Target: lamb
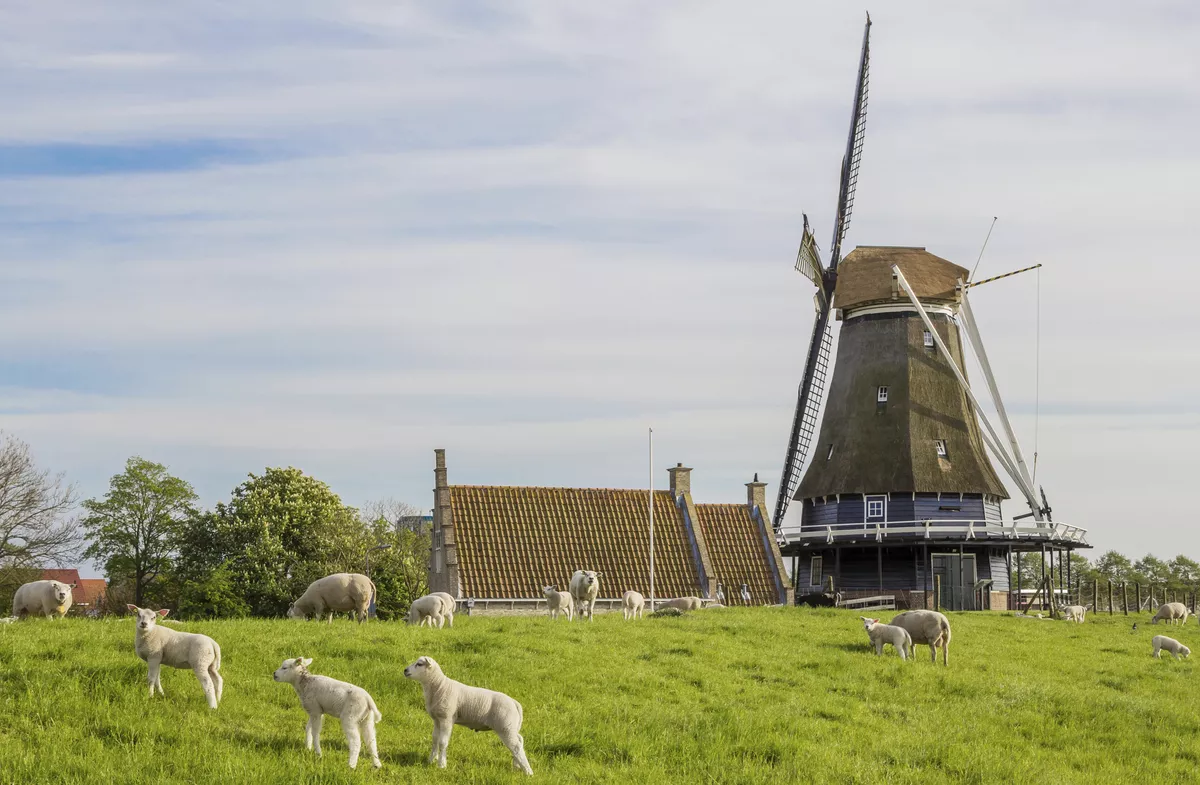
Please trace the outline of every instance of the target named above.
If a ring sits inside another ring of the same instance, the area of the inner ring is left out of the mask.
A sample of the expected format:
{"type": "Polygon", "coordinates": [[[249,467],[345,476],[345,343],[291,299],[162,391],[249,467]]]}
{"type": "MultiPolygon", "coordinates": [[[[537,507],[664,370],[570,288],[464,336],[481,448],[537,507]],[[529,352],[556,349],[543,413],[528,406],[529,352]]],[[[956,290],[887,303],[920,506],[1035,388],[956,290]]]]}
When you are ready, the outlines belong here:
{"type": "Polygon", "coordinates": [[[599,592],[599,580],[603,574],[593,571],[577,570],[572,576],[569,586],[569,591],[575,601],[575,614],[581,617],[586,616],[590,621],[594,621],[593,611],[595,602],[599,592]]]}
{"type": "Polygon", "coordinates": [[[523,720],[523,710],[520,703],[503,693],[466,685],[446,677],[437,662],[430,657],[422,656],[404,670],[405,677],[421,683],[427,712],[434,723],[430,763],[436,762],[441,769],[446,767],[446,753],[453,726],[457,724],[478,731],[490,729],[496,733],[512,755],[513,766],[522,770],[529,776],[533,773],[525,753],[523,741],[520,731],[523,720]]]}
{"type": "Polygon", "coordinates": [[[644,612],[645,600],[642,594],[633,590],[629,590],[624,593],[622,603],[623,615],[626,620],[634,619],[642,617],[644,612]]]}
{"type": "Polygon", "coordinates": [[[382,715],[369,693],[360,687],[324,676],[310,674],[307,669],[313,660],[309,658],[285,659],[280,668],[274,672],[274,681],[291,683],[308,717],[305,733],[305,747],[310,750],[314,749],[319,759],[322,755],[320,740],[323,716],[327,714],[338,718],[346,738],[349,754],[349,768],[356,769],[363,736],[374,768],[381,768],[376,742],[375,723],[382,721],[382,715]]]}
{"type": "Polygon", "coordinates": [[[1161,650],[1165,650],[1171,653],[1177,661],[1180,657],[1187,658],[1190,654],[1190,649],[1186,646],[1174,639],[1166,636],[1159,635],[1152,638],[1153,654],[1154,658],[1161,658],[1161,650]]]}
{"type": "Polygon", "coordinates": [[[54,619],[62,618],[73,604],[72,592],[74,584],[69,585],[55,580],[40,580],[24,584],[14,593],[12,615],[22,618],[30,614],[41,615],[54,619]]]}
{"type": "Polygon", "coordinates": [[[454,613],[457,608],[457,602],[453,595],[446,592],[433,592],[430,594],[441,598],[443,603],[442,613],[446,621],[451,629],[453,627],[454,613]]]}
{"type": "Polygon", "coordinates": [[[148,664],[149,693],[152,698],[156,687],[160,695],[164,695],[160,675],[160,665],[176,668],[191,668],[202,687],[210,709],[216,709],[222,697],[223,680],[219,672],[221,661],[220,647],[213,639],[203,634],[182,632],[157,625],[158,619],[167,616],[169,608],[156,611],[129,604],[126,608],[136,614],[135,641],[135,653],[148,664]]]}
{"type": "Polygon", "coordinates": [[[1062,609],[1064,621],[1073,621],[1079,623],[1084,623],[1087,607],[1078,605],[1070,605],[1062,609]]]}
{"type": "Polygon", "coordinates": [[[881,624],[879,619],[860,617],[864,623],[864,628],[868,634],[870,641],[874,646],[877,656],[882,656],[885,644],[891,644],[899,654],[902,660],[907,660],[912,652],[912,639],[909,632],[904,627],[881,624]]]}
{"type": "Polygon", "coordinates": [[[1178,621],[1180,625],[1185,624],[1189,614],[1187,607],[1183,603],[1175,602],[1169,602],[1160,606],[1157,612],[1150,622],[1155,625],[1161,620],[1165,620],[1169,623],[1178,621]]]}
{"type": "Polygon", "coordinates": [[[940,646],[943,656],[943,664],[948,667],[948,649],[951,638],[951,629],[947,617],[939,612],[928,610],[911,610],[900,613],[891,620],[890,625],[903,627],[909,634],[913,644],[929,644],[932,662],[936,665],[937,650],[940,646]]]}
{"type": "Polygon", "coordinates": [[[546,599],[548,611],[551,619],[557,619],[559,614],[564,614],[569,623],[574,617],[573,598],[570,592],[558,591],[556,585],[543,586],[543,593],[546,599]]]}
{"type": "Polygon", "coordinates": [[[374,584],[367,576],[354,573],[338,573],[313,581],[301,596],[290,605],[287,612],[289,618],[304,620],[311,616],[317,619],[328,613],[327,623],[331,623],[335,612],[352,611],[360,624],[367,619],[369,606],[376,593],[374,584]]]}
{"type": "Polygon", "coordinates": [[[703,602],[699,597],[690,596],[671,599],[661,603],[661,607],[666,608],[674,608],[681,611],[689,611],[702,609],[703,602]]]}
{"type": "Polygon", "coordinates": [[[430,626],[442,627],[444,623],[444,599],[434,595],[425,595],[413,601],[410,607],[406,623],[421,626],[428,621],[430,626]]]}

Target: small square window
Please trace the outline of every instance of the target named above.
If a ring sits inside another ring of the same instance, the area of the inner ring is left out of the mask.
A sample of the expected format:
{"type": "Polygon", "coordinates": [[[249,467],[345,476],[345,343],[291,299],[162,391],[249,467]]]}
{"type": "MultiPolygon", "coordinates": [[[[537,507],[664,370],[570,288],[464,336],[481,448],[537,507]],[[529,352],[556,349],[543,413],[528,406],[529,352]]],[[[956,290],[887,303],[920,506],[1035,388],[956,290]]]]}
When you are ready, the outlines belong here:
{"type": "Polygon", "coordinates": [[[833,443],[830,443],[828,450],[826,459],[827,461],[831,459],[834,449],[833,443]]]}
{"type": "Polygon", "coordinates": [[[878,518],[883,517],[884,511],[884,502],[881,500],[870,500],[868,503],[868,518],[878,518]]]}
{"type": "Polygon", "coordinates": [[[810,586],[820,586],[823,579],[823,557],[819,556],[815,556],[811,558],[810,573],[810,586]]]}
{"type": "Polygon", "coordinates": [[[933,348],[935,345],[933,336],[930,331],[924,331],[923,336],[923,343],[926,348],[933,348]]]}
{"type": "Polygon", "coordinates": [[[877,393],[877,402],[882,403],[886,403],[888,400],[888,396],[889,388],[886,386],[879,386],[877,393]]]}
{"type": "Polygon", "coordinates": [[[935,441],[935,446],[938,457],[947,457],[947,449],[946,444],[944,440],[939,439],[935,441]]]}

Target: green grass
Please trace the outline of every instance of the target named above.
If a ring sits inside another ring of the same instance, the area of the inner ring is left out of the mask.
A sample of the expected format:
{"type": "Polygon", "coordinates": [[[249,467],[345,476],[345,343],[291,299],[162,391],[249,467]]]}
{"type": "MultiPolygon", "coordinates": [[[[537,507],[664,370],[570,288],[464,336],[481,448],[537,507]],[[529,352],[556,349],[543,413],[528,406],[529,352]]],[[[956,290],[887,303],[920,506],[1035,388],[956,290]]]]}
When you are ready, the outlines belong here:
{"type": "Polygon", "coordinates": [[[1149,638],[1169,628],[1149,626],[1145,614],[1135,635],[1125,617],[1090,616],[1086,625],[1020,619],[1001,614],[951,614],[954,633],[949,670],[932,666],[925,646],[913,662],[873,657],[856,613],[824,609],[725,609],[625,624],[619,614],[598,616],[596,623],[552,624],[546,617],[458,617],[454,630],[416,629],[393,623],[325,624],[256,620],[182,624],[176,628],[208,633],[222,644],[226,696],[218,712],[209,711],[192,673],[163,668],[164,699],[147,697],[146,666],[134,655],[132,621],[32,621],[0,627],[0,782],[521,782],[495,735],[455,729],[444,773],[426,767],[431,730],[417,685],[402,678],[402,667],[424,654],[435,657],[452,678],[510,693],[524,705],[526,747],[536,777],[545,782],[823,782],[1009,782],[1100,783],[1193,781],[1200,758],[1200,624],[1168,632],[1198,651],[1197,661],[1153,660],[1149,638]],[[304,714],[291,687],[270,678],[283,658],[313,656],[312,671],[359,684],[373,695],[384,717],[377,730],[384,769],[374,772],[365,756],[357,773],[348,770],[344,738],[336,720],[326,720],[322,762],[303,749],[304,714]]]}

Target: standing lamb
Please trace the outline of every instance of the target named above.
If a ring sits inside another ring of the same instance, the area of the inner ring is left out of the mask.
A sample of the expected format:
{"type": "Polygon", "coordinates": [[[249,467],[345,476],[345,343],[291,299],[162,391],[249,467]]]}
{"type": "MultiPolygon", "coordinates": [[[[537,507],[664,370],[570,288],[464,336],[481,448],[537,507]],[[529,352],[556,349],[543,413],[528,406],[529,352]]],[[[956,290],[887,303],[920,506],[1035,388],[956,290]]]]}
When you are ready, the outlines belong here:
{"type": "Polygon", "coordinates": [[[446,592],[432,592],[431,595],[436,596],[442,599],[443,603],[442,613],[445,620],[452,629],[453,626],[454,614],[457,609],[457,602],[453,595],[446,592]]]}
{"type": "Polygon", "coordinates": [[[702,609],[703,602],[699,597],[690,596],[671,599],[661,603],[659,607],[666,608],[673,608],[682,611],[689,611],[702,609]]]}
{"type": "Polygon", "coordinates": [[[160,675],[160,666],[165,665],[178,669],[191,668],[201,685],[210,708],[216,709],[222,697],[223,680],[219,672],[221,661],[220,647],[213,639],[203,634],[182,632],[158,625],[159,618],[168,616],[169,608],[155,611],[130,604],[126,608],[136,614],[135,653],[148,664],[148,680],[150,694],[152,698],[156,687],[160,695],[164,695],[160,675]]]}
{"type": "Polygon", "coordinates": [[[910,635],[913,644],[929,644],[932,660],[936,665],[937,650],[940,646],[943,656],[943,664],[948,666],[948,649],[951,638],[951,630],[947,617],[939,612],[928,610],[911,610],[900,613],[891,620],[890,625],[903,627],[910,635]]]}
{"type": "Polygon", "coordinates": [[[425,595],[413,601],[408,612],[407,623],[423,626],[427,621],[431,627],[436,626],[440,629],[444,624],[444,599],[434,595],[425,595]]]}
{"type": "Polygon", "coordinates": [[[427,712],[434,723],[430,763],[436,762],[441,769],[446,767],[446,753],[453,726],[458,724],[476,731],[493,730],[511,753],[514,768],[519,768],[529,775],[533,773],[525,753],[520,731],[523,720],[522,705],[509,696],[499,692],[466,685],[446,677],[437,662],[425,655],[404,670],[405,677],[421,683],[427,712]]]}
{"type": "Polygon", "coordinates": [[[381,768],[376,743],[375,724],[383,719],[371,696],[360,687],[324,676],[310,674],[306,668],[313,662],[311,658],[286,659],[274,673],[274,681],[291,683],[309,717],[305,732],[305,747],[310,750],[315,747],[316,756],[321,757],[320,736],[324,715],[336,716],[341,723],[349,751],[349,768],[356,769],[363,736],[374,767],[381,768]]]}
{"type": "Polygon", "coordinates": [[[629,590],[624,593],[622,602],[623,614],[626,620],[641,618],[644,612],[645,600],[642,594],[633,590],[629,590]]]}
{"type": "Polygon", "coordinates": [[[565,616],[568,622],[572,621],[574,616],[573,599],[570,592],[557,590],[557,585],[543,586],[543,594],[546,600],[550,618],[555,619],[561,614],[565,616]]]}
{"type": "Polygon", "coordinates": [[[899,654],[902,660],[907,660],[912,653],[912,639],[909,632],[904,627],[881,624],[879,619],[873,619],[866,617],[859,617],[864,621],[864,626],[870,641],[874,646],[877,656],[882,656],[885,644],[891,644],[899,654]]]}
{"type": "Polygon", "coordinates": [[[1153,624],[1157,624],[1160,620],[1164,620],[1170,623],[1177,621],[1181,625],[1185,624],[1189,614],[1187,607],[1183,603],[1177,602],[1169,602],[1161,605],[1151,622],[1153,624]]]}
{"type": "Polygon", "coordinates": [[[315,620],[328,613],[327,623],[331,623],[335,612],[353,611],[359,624],[367,619],[369,606],[375,595],[375,585],[366,575],[347,573],[337,573],[317,580],[311,583],[303,594],[288,607],[287,616],[294,619],[304,620],[311,615],[315,620]]]}
{"type": "Polygon", "coordinates": [[[1165,650],[1171,653],[1177,661],[1180,657],[1187,658],[1190,654],[1190,649],[1175,639],[1165,636],[1159,635],[1152,638],[1153,654],[1154,658],[1161,658],[1161,650],[1165,650]]]}
{"type": "Polygon", "coordinates": [[[589,621],[594,621],[593,611],[595,602],[598,596],[601,573],[593,571],[577,570],[572,576],[569,586],[569,591],[575,601],[575,615],[582,618],[586,616],[589,621]]]}
{"type": "Polygon", "coordinates": [[[14,593],[12,615],[22,618],[30,614],[41,615],[54,619],[63,617],[73,604],[72,592],[74,584],[69,585],[55,580],[40,580],[24,584],[14,593]]]}
{"type": "Polygon", "coordinates": [[[1087,607],[1078,605],[1065,606],[1062,610],[1064,621],[1073,621],[1079,623],[1084,623],[1087,607]]]}

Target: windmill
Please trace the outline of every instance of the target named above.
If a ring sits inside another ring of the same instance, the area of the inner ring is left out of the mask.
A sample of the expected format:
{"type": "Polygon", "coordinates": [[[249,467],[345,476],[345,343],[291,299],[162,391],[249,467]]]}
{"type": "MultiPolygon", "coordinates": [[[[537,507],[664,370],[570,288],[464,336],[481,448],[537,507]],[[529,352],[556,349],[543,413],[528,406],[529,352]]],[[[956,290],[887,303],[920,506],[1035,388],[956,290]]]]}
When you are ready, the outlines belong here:
{"type": "Polygon", "coordinates": [[[820,587],[832,576],[840,592],[892,590],[922,596],[920,602],[947,603],[957,609],[977,607],[1008,590],[1008,564],[1014,551],[1049,548],[1051,571],[1056,550],[1087,546],[1084,529],[1052,522],[1044,492],[1036,488],[1006,411],[969,303],[968,290],[1039,266],[972,283],[969,270],[916,246],[859,246],[842,257],[863,151],[868,92],[870,19],[868,15],[864,31],[828,263],[823,262],[806,215],[795,267],[816,286],[814,323],[787,448],[773,522],[782,552],[793,557],[793,576],[800,597],[805,586],[820,587]],[[1000,427],[988,418],[966,376],[966,346],[978,360],[1000,427]],[[1009,495],[987,454],[991,453],[1029,506],[1029,512],[1004,523],[1000,504],[1009,495]],[[800,515],[784,520],[792,499],[804,505],[800,515]],[[833,321],[841,322],[836,358],[832,355],[833,321]],[[800,554],[813,557],[808,566],[797,563],[800,554]],[[1032,526],[1016,523],[1032,517],[1032,526]],[[832,556],[833,571],[824,564],[832,556]]]}

